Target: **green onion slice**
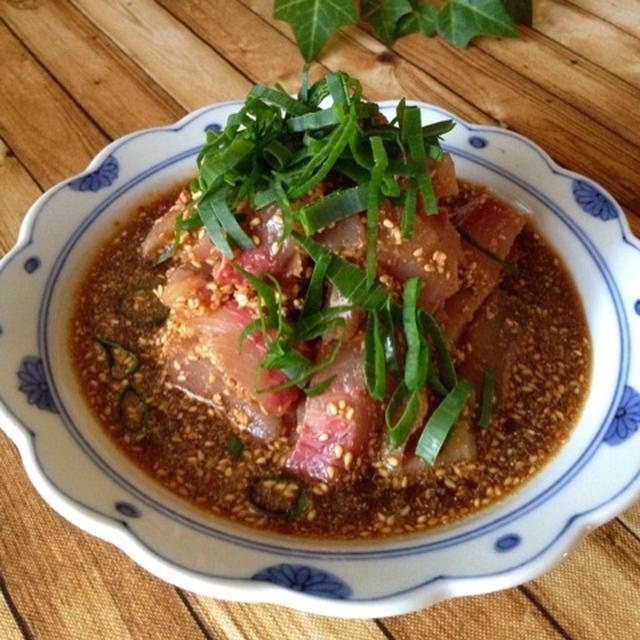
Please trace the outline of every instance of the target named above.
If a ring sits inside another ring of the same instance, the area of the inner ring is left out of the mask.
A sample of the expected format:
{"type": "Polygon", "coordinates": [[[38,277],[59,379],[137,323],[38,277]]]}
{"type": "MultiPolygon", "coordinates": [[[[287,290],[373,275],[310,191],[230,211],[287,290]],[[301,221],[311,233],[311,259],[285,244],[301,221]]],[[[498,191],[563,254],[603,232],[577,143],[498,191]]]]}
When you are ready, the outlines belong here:
{"type": "Polygon", "coordinates": [[[120,393],[116,403],[115,416],[117,421],[124,430],[135,432],[143,428],[146,424],[148,418],[149,408],[143,395],[142,391],[133,385],[127,385],[120,393]]]}
{"type": "Polygon", "coordinates": [[[336,191],[301,208],[297,213],[298,219],[302,225],[306,234],[311,235],[331,223],[349,217],[354,214],[363,211],[367,208],[367,185],[362,185],[354,187],[336,191]]]}
{"type": "Polygon", "coordinates": [[[260,85],[255,85],[249,93],[250,97],[258,98],[265,101],[276,105],[284,109],[289,113],[296,115],[302,115],[312,110],[307,105],[293,98],[285,91],[274,89],[260,85]]]}
{"type": "Polygon", "coordinates": [[[106,353],[112,376],[117,379],[122,379],[128,377],[137,371],[140,365],[139,359],[136,354],[117,343],[108,339],[99,336],[95,336],[95,340],[103,348],[106,353]]]}
{"type": "Polygon", "coordinates": [[[377,311],[370,311],[368,316],[365,333],[365,351],[364,368],[366,385],[370,396],[377,400],[383,400],[386,389],[386,362],[379,317],[377,311]]]}
{"type": "Polygon", "coordinates": [[[402,314],[404,331],[407,343],[407,350],[405,359],[404,380],[405,384],[410,391],[416,391],[425,386],[427,378],[430,361],[429,347],[422,333],[416,307],[421,281],[417,276],[407,280],[404,287],[402,314]]]}
{"type": "Polygon", "coordinates": [[[375,282],[372,287],[367,286],[366,275],[363,271],[349,261],[338,256],[319,243],[308,237],[294,231],[292,235],[314,261],[327,254],[332,258],[327,270],[327,277],[342,295],[364,310],[380,310],[389,297],[385,289],[375,282]]]}
{"type": "Polygon", "coordinates": [[[487,367],[484,372],[483,379],[481,410],[478,420],[478,424],[482,429],[486,429],[490,423],[493,407],[496,371],[494,367],[487,367]]]}
{"type": "Polygon", "coordinates": [[[394,447],[399,447],[403,445],[415,427],[416,419],[421,406],[420,394],[425,392],[414,391],[410,392],[404,383],[400,383],[394,391],[385,410],[385,422],[390,443],[394,447]]]}
{"type": "Polygon", "coordinates": [[[315,263],[307,289],[303,308],[300,315],[301,319],[312,315],[320,311],[322,307],[324,295],[324,281],[327,270],[331,261],[331,256],[323,253],[315,263]]]}
{"type": "Polygon", "coordinates": [[[244,448],[244,444],[240,438],[236,434],[230,435],[225,444],[227,452],[232,456],[230,457],[237,459],[242,455],[244,448]]]}
{"type": "Polygon", "coordinates": [[[426,310],[420,309],[418,313],[422,325],[431,338],[437,354],[440,373],[445,387],[450,390],[457,384],[457,376],[453,359],[449,350],[447,341],[441,328],[433,316],[426,310]]]}
{"type": "Polygon", "coordinates": [[[474,390],[472,384],[465,380],[461,380],[455,386],[445,397],[434,411],[428,420],[421,435],[416,448],[416,454],[426,460],[429,464],[433,465],[441,449],[449,434],[454,427],[465,405],[474,390]]]}
{"type": "Polygon", "coordinates": [[[375,281],[377,266],[377,247],[380,192],[385,171],[388,166],[388,157],[382,140],[379,136],[375,136],[370,139],[374,162],[370,181],[367,192],[367,219],[366,270],[367,282],[369,286],[375,281]]]}

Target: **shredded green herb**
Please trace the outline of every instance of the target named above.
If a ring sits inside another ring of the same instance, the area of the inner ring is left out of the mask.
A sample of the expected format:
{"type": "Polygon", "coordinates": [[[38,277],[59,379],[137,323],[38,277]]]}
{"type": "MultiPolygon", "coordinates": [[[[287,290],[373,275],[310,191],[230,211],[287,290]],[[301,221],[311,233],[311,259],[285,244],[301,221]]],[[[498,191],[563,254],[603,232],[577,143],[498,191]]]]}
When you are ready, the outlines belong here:
{"type": "Polygon", "coordinates": [[[455,425],[465,405],[473,391],[472,385],[467,380],[460,380],[441,402],[428,419],[416,447],[416,454],[420,456],[433,465],[449,434],[455,425]]]}
{"type": "Polygon", "coordinates": [[[494,367],[487,367],[484,372],[483,379],[482,398],[480,414],[478,420],[478,424],[482,429],[486,429],[490,422],[493,408],[496,371],[494,367]]]}
{"type": "Polygon", "coordinates": [[[386,200],[402,211],[401,232],[405,239],[413,236],[417,216],[437,214],[437,204],[430,176],[430,164],[443,160],[439,139],[454,126],[450,119],[423,125],[419,108],[400,101],[390,122],[383,117],[377,105],[363,99],[361,83],[343,72],[332,72],[311,85],[306,66],[297,98],[280,87],[254,86],[241,109],[229,117],[223,131],[210,131],[197,159],[199,173],[191,185],[193,200],[176,218],[174,241],[159,258],[161,262],[176,253],[184,233],[202,226],[221,253],[233,260],[238,251],[257,247],[246,228],[246,214],[275,203],[279,207],[283,221],[279,245],[291,238],[314,260],[299,313],[287,314],[279,281],[268,273],[254,275],[231,260],[231,265],[248,281],[258,296],[258,316],[242,330],[238,348],[251,333],[260,332],[266,348],[256,373],[256,393],[276,392],[296,385],[309,396],[325,393],[336,376],[319,373],[334,361],[342,345],[346,311],[366,312],[363,368],[367,389],[372,399],[388,401],[385,414],[388,436],[393,446],[402,446],[419,421],[429,388],[444,398],[427,423],[420,440],[420,455],[433,461],[468,398],[468,383],[458,381],[446,338],[434,317],[418,306],[421,279],[412,277],[405,283],[401,302],[378,282],[377,255],[380,204],[386,200]],[[328,249],[311,236],[346,217],[366,214],[366,252],[363,269],[328,249]],[[320,361],[313,362],[300,347],[330,333],[332,341],[320,361]],[[278,369],[286,375],[286,381],[266,388],[258,388],[262,369],[278,369]],[[325,283],[330,282],[346,301],[346,305],[326,307],[325,283]],[[298,202],[312,193],[307,203],[298,202]]]}

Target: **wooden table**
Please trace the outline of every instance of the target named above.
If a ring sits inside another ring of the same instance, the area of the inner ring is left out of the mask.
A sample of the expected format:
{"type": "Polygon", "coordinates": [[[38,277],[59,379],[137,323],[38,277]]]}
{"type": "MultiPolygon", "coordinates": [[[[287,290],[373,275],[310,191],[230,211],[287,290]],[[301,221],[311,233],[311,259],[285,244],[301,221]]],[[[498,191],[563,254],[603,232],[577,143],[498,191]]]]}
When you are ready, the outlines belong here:
{"type": "MultiPolygon", "coordinates": [[[[586,538],[562,565],[540,579],[504,592],[446,602],[414,614],[380,620],[344,621],[293,612],[277,606],[227,603],[185,592],[153,578],[116,548],[80,531],[53,512],[29,484],[13,445],[0,435],[0,637],[4,640],[128,639],[265,638],[371,639],[446,638],[550,638],[633,640],[640,637],[640,512],[639,504],[586,538]]],[[[14,242],[23,213],[42,191],[81,169],[110,140],[141,128],[172,123],[187,112],[208,103],[242,97],[254,82],[297,87],[302,63],[287,26],[270,18],[271,3],[264,0],[0,0],[0,247],[4,253],[14,242]]],[[[483,39],[464,52],[438,41],[411,35],[389,50],[361,28],[344,29],[323,54],[314,74],[340,68],[360,77],[371,99],[407,96],[440,105],[473,122],[500,124],[532,138],[563,166],[586,174],[607,187],[625,210],[636,233],[640,235],[640,0],[538,0],[535,4],[535,29],[522,28],[516,40],[483,39]]]]}

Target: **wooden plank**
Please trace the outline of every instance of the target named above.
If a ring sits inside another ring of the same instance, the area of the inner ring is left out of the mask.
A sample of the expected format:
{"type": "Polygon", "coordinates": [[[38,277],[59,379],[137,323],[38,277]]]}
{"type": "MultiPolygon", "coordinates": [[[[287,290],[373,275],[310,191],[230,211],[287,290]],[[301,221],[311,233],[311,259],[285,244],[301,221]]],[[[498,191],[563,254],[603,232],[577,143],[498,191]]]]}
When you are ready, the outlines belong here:
{"type": "MultiPolygon", "coordinates": [[[[281,83],[290,90],[296,90],[299,86],[303,61],[284,24],[270,20],[271,6],[267,3],[230,1],[221,4],[203,3],[185,3],[178,0],[157,0],[191,28],[255,82],[266,84],[281,83]],[[277,65],[263,52],[272,50],[280,52],[277,65]]],[[[313,65],[311,75],[321,75],[331,68],[340,68],[359,77],[368,97],[372,99],[384,99],[409,95],[437,103],[475,121],[488,121],[487,117],[469,103],[462,100],[447,88],[432,81],[408,62],[402,61],[392,67],[380,63],[380,57],[386,52],[386,48],[371,38],[368,46],[361,46],[346,38],[342,33],[338,33],[334,45],[329,48],[322,65],[313,65]]]]}
{"type": "Polygon", "coordinates": [[[0,24],[0,84],[3,88],[0,115],[0,135],[37,181],[41,188],[48,188],[58,181],[83,169],[96,152],[107,143],[107,139],[60,87],[42,68],[1,22],[0,24]],[[55,154],[52,162],[52,148],[55,154]]]}
{"type": "Polygon", "coordinates": [[[200,596],[190,595],[190,599],[196,612],[214,632],[214,637],[223,640],[297,640],[310,638],[326,640],[385,640],[385,636],[373,620],[346,620],[297,612],[281,606],[265,604],[252,604],[230,603],[200,596]]]}
{"type": "Polygon", "coordinates": [[[640,145],[640,109],[629,109],[630,104],[640,104],[640,85],[634,87],[622,82],[608,71],[534,30],[523,30],[521,37],[511,39],[481,38],[477,39],[477,46],[524,77],[536,83],[608,128],[636,145],[640,145]]]}
{"type": "MultiPolygon", "coordinates": [[[[423,77],[423,87],[416,83],[408,96],[429,101],[429,96],[422,93],[424,86],[428,86],[432,78],[442,86],[446,86],[487,114],[481,118],[471,118],[454,108],[463,117],[479,122],[487,122],[489,118],[532,139],[539,144],[559,162],[567,167],[586,174],[602,183],[625,206],[635,213],[640,211],[640,193],[637,188],[637,177],[640,172],[640,155],[636,146],[626,141],[582,114],[541,87],[521,76],[476,47],[463,51],[436,39],[430,39],[417,34],[397,40],[394,50],[407,61],[419,60],[419,67],[426,75],[414,67],[414,77],[423,77]]],[[[385,92],[390,84],[384,80],[392,75],[401,58],[388,51],[368,34],[358,28],[343,29],[342,34],[352,40],[351,44],[336,40],[335,45],[320,56],[320,62],[331,68],[342,68],[343,62],[347,64],[356,46],[382,50],[377,57],[383,63],[374,69],[379,78],[378,86],[385,92]]],[[[284,23],[272,19],[269,7],[258,0],[240,0],[276,28],[287,32],[288,28],[284,23]]]]}
{"type": "Polygon", "coordinates": [[[30,51],[100,125],[110,137],[117,137],[141,128],[171,123],[183,115],[184,111],[168,94],[156,85],[83,15],[69,4],[46,0],[42,0],[35,5],[0,3],[0,14],[30,51]]]}
{"type": "Polygon", "coordinates": [[[74,4],[97,26],[104,32],[159,85],[185,108],[190,111],[209,103],[244,97],[252,84],[239,73],[222,57],[152,0],[142,0],[132,3],[127,0],[73,0],[74,4]]]}
{"type": "MultiPolygon", "coordinates": [[[[114,638],[125,640],[175,637],[193,639],[202,639],[202,633],[173,587],[153,577],[111,545],[82,532],[55,513],[37,494],[27,479],[16,451],[4,434],[0,434],[0,457],[3,469],[0,479],[0,512],[2,516],[0,543],[0,573],[15,605],[38,640],[114,638]],[[153,611],[154,625],[147,625],[149,611],[153,611]]],[[[39,188],[4,143],[0,140],[0,190],[3,211],[0,230],[2,249],[14,242],[23,210],[39,195],[39,188]]],[[[0,600],[0,638],[10,637],[3,627],[2,603],[0,600]]]]}
{"type": "Polygon", "coordinates": [[[640,500],[634,505],[618,517],[626,527],[640,540],[640,500]]]}
{"type": "Polygon", "coordinates": [[[0,255],[6,253],[13,245],[17,236],[19,225],[26,211],[37,198],[41,192],[37,185],[27,173],[12,152],[0,138],[0,184],[2,188],[0,192],[0,209],[2,213],[0,217],[0,255]]]}
{"type": "Polygon", "coordinates": [[[512,640],[516,638],[543,638],[547,640],[559,640],[564,637],[541,611],[519,589],[511,589],[506,591],[478,596],[460,598],[443,602],[424,610],[402,616],[387,618],[381,621],[397,640],[412,640],[417,637],[432,640],[447,640],[454,637],[466,640],[512,640]]]}
{"type": "Polygon", "coordinates": [[[601,0],[575,0],[570,3],[591,13],[610,23],[615,25],[623,31],[640,38],[640,0],[608,0],[604,2],[601,0]]]}
{"type": "Polygon", "coordinates": [[[21,631],[8,603],[3,593],[0,592],[0,637],[4,640],[25,640],[25,637],[21,631]]]}
{"type": "MultiPolygon", "coordinates": [[[[535,29],[636,87],[640,86],[640,40],[611,24],[602,20],[598,16],[581,10],[578,6],[559,0],[538,0],[535,5],[534,22],[535,29]]],[[[639,28],[638,11],[630,22],[639,28]]],[[[609,0],[602,2],[595,1],[600,5],[610,4],[609,0]]]]}
{"type": "Polygon", "coordinates": [[[0,438],[0,457],[3,461],[3,472],[0,478],[0,511],[3,515],[0,542],[0,569],[15,604],[38,640],[117,638],[121,640],[163,640],[167,638],[202,639],[202,632],[181,601],[174,588],[151,576],[114,547],[82,532],[59,516],[42,501],[28,481],[16,452],[4,434],[0,438]],[[153,614],[153,624],[149,624],[151,610],[153,614]]]}
{"type": "Polygon", "coordinates": [[[573,638],[597,638],[601,640],[616,640],[639,637],[640,625],[640,609],[637,605],[640,600],[640,542],[618,522],[614,520],[588,536],[568,557],[560,566],[544,576],[527,584],[527,588],[568,633],[573,638]]]}

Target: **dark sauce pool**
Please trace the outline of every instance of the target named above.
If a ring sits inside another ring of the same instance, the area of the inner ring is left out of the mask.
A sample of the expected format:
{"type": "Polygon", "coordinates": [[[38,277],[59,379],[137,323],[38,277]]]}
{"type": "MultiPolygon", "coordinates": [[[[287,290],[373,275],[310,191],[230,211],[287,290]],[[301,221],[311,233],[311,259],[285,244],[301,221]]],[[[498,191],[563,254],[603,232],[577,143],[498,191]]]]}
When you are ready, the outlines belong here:
{"type": "Polygon", "coordinates": [[[503,311],[520,335],[521,348],[511,375],[512,382],[495,408],[489,428],[476,431],[477,459],[437,465],[418,480],[377,460],[361,478],[331,486],[324,483],[302,483],[284,474],[283,465],[292,444],[287,436],[266,444],[234,429],[221,411],[165,384],[158,336],[165,314],[151,293],[163,280],[164,267],[143,260],[139,248],[154,220],[172,205],[180,191],[175,190],[148,206],[142,207],[101,247],[76,296],[70,343],[85,399],[106,432],[137,464],[167,488],[209,512],[247,525],[296,535],[327,538],[362,538],[406,534],[445,524],[487,507],[511,492],[540,470],[566,441],[578,418],[590,377],[591,348],[583,311],[576,290],[561,260],[528,223],[518,237],[508,260],[518,265],[518,275],[506,275],[500,286],[511,307],[503,311]],[[284,500],[295,500],[296,512],[279,518],[258,509],[250,495],[264,489],[281,491],[284,500]],[[108,342],[117,343],[138,357],[136,372],[127,352],[110,353],[108,342]]]}

